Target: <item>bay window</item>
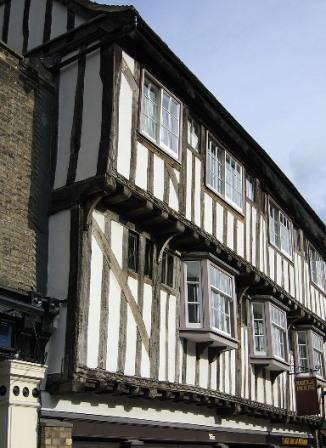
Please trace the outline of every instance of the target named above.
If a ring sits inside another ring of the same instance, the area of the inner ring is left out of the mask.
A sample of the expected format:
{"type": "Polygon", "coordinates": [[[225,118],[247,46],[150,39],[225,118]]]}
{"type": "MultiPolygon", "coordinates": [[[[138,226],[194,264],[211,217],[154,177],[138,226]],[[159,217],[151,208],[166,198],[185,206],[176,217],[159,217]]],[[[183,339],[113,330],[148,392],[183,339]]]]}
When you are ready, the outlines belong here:
{"type": "Polygon", "coordinates": [[[325,262],[319,254],[314,248],[310,247],[310,268],[311,278],[312,282],[318,286],[325,292],[326,292],[326,264],[325,262]]]}
{"type": "Polygon", "coordinates": [[[296,329],[295,336],[296,370],[295,368],[297,374],[306,374],[310,375],[312,374],[316,375],[319,380],[325,381],[325,361],[323,344],[324,346],[323,336],[316,331],[315,331],[314,327],[302,326],[296,329]]]}
{"type": "Polygon", "coordinates": [[[270,201],[269,204],[269,234],[270,242],[275,246],[282,252],[288,256],[292,258],[292,224],[290,220],[283,214],[283,212],[270,201]]]}
{"type": "Polygon", "coordinates": [[[141,120],[141,131],[171,156],[177,159],[179,158],[180,122],[180,113],[181,105],[168,91],[155,82],[149,77],[145,75],[143,87],[142,107],[141,120]]]}
{"type": "Polygon", "coordinates": [[[221,147],[211,138],[208,139],[207,160],[206,182],[208,187],[221,196],[235,208],[241,211],[243,210],[243,167],[226,151],[221,147]]]}
{"type": "Polygon", "coordinates": [[[224,269],[223,263],[211,254],[205,253],[189,254],[185,257],[184,264],[184,289],[183,293],[184,311],[181,316],[180,336],[198,342],[211,342],[212,346],[220,347],[226,349],[237,348],[235,319],[236,315],[236,307],[234,283],[234,277],[231,271],[224,269]]]}
{"type": "Polygon", "coordinates": [[[278,371],[287,370],[289,365],[288,360],[288,341],[286,311],[281,304],[275,303],[274,297],[268,296],[254,296],[251,308],[252,320],[251,353],[250,359],[252,364],[260,365],[271,371],[278,371]]]}

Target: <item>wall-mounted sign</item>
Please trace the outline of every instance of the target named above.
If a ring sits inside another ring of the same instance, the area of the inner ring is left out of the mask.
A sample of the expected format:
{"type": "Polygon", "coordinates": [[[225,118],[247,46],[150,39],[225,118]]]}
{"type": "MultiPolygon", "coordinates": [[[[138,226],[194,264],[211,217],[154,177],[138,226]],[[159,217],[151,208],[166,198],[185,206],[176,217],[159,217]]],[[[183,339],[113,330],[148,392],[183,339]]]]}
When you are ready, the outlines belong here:
{"type": "Polygon", "coordinates": [[[288,437],[282,437],[281,440],[281,446],[300,446],[305,447],[309,446],[309,440],[306,438],[288,437]]]}
{"type": "Polygon", "coordinates": [[[315,415],[320,413],[319,403],[317,389],[317,381],[315,377],[296,377],[295,380],[296,402],[297,406],[297,415],[315,415]]]}

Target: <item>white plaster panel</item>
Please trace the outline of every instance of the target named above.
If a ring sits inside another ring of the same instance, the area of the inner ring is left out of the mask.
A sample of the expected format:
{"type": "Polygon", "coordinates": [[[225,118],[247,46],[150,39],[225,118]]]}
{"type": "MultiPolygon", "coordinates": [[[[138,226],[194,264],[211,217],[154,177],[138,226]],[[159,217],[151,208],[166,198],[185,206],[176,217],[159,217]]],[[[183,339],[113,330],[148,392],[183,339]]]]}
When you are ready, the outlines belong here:
{"type": "Polygon", "coordinates": [[[160,298],[160,337],[159,360],[159,380],[166,381],[166,364],[167,356],[166,345],[167,340],[166,317],[166,307],[167,295],[165,291],[161,291],[160,298]]]}
{"type": "Polygon", "coordinates": [[[191,202],[192,182],[192,158],[193,156],[191,151],[187,149],[187,159],[186,161],[187,165],[187,169],[186,190],[186,218],[191,221],[191,202]]]}
{"type": "Polygon", "coordinates": [[[51,215],[49,219],[48,259],[48,273],[47,296],[62,299],[66,299],[68,294],[69,275],[70,265],[70,210],[65,210],[53,215],[51,215]]]}
{"type": "Polygon", "coordinates": [[[266,394],[266,403],[272,405],[272,384],[270,380],[267,375],[267,377],[265,382],[266,394]]]}
{"type": "Polygon", "coordinates": [[[155,196],[162,201],[163,201],[164,188],[164,160],[155,154],[154,155],[154,181],[153,190],[154,196],[155,196]]]}
{"type": "Polygon", "coordinates": [[[209,387],[208,386],[208,348],[206,348],[202,353],[199,362],[199,386],[205,388],[209,387]]]}
{"type": "Polygon", "coordinates": [[[255,267],[256,265],[256,244],[257,238],[256,240],[257,218],[257,212],[255,207],[253,205],[252,207],[252,217],[251,221],[252,231],[251,253],[251,257],[252,263],[255,267]]]}
{"type": "Polygon", "coordinates": [[[74,102],[77,78],[77,63],[75,62],[61,69],[60,76],[58,117],[59,115],[58,126],[58,135],[57,139],[58,141],[56,169],[55,176],[54,189],[64,186],[66,183],[70,157],[70,143],[72,126],[74,111],[74,102]]]}
{"type": "Polygon", "coordinates": [[[76,173],[76,181],[82,180],[92,176],[96,175],[97,170],[98,154],[101,135],[102,111],[102,97],[103,87],[100,75],[100,50],[96,51],[87,55],[86,60],[84,84],[83,104],[81,140],[76,173]]]}
{"type": "Polygon", "coordinates": [[[93,213],[93,217],[98,225],[104,234],[105,230],[105,215],[102,213],[96,210],[93,213]]]}
{"type": "Polygon", "coordinates": [[[276,277],[276,281],[281,287],[282,285],[282,257],[277,251],[276,254],[276,266],[277,270],[276,277]]]}
{"type": "Polygon", "coordinates": [[[227,351],[223,353],[224,355],[224,362],[225,368],[223,373],[224,379],[224,392],[226,393],[230,393],[230,383],[231,379],[229,375],[230,351],[227,351]]]}
{"type": "Polygon", "coordinates": [[[233,249],[234,245],[234,216],[231,212],[227,211],[227,246],[231,249],[233,249]]]}
{"type": "Polygon", "coordinates": [[[132,114],[132,104],[133,92],[124,74],[121,74],[121,80],[119,104],[119,122],[118,143],[117,166],[117,171],[128,179],[130,174],[131,145],[132,114]]]}
{"type": "Polygon", "coordinates": [[[273,248],[269,246],[268,248],[269,258],[269,275],[271,279],[275,281],[276,279],[275,280],[276,273],[274,273],[274,263],[275,251],[273,248]]]}
{"type": "Polygon", "coordinates": [[[242,221],[238,220],[237,225],[237,253],[242,257],[244,257],[244,225],[242,221]]]}
{"type": "Polygon", "coordinates": [[[174,210],[179,211],[179,205],[178,196],[172,181],[171,182],[171,178],[169,181],[169,206],[174,209],[174,210]]]}
{"type": "Polygon", "coordinates": [[[29,17],[29,31],[28,46],[28,50],[42,44],[43,40],[44,25],[45,19],[46,2],[44,1],[40,2],[39,0],[31,0],[30,6],[29,17]]]}
{"type": "Polygon", "coordinates": [[[289,291],[289,263],[285,258],[283,261],[283,272],[284,284],[284,288],[288,293],[289,291]]]}
{"type": "Polygon", "coordinates": [[[224,209],[222,205],[217,202],[216,203],[216,236],[219,241],[223,242],[223,228],[224,230],[223,215],[224,209]]]}
{"type": "MultiPolygon", "coordinates": [[[[151,334],[151,319],[152,301],[152,297],[153,293],[151,285],[144,283],[143,307],[143,318],[146,330],[149,335],[151,334]]],[[[142,347],[141,370],[141,375],[144,377],[150,377],[150,363],[149,356],[143,345],[142,347]]]]}
{"type": "Polygon", "coordinates": [[[188,340],[187,347],[187,351],[186,364],[187,362],[186,369],[186,383],[194,385],[195,383],[196,360],[196,343],[188,340]]]}
{"type": "Polygon", "coordinates": [[[126,63],[132,74],[134,74],[135,64],[134,59],[130,56],[124,51],[122,51],[122,56],[126,63]]]}
{"type": "Polygon", "coordinates": [[[142,144],[138,142],[137,143],[137,160],[136,165],[135,184],[139,186],[141,188],[145,190],[147,190],[147,181],[148,159],[148,149],[142,144]]]}
{"type": "Polygon", "coordinates": [[[251,219],[251,206],[249,202],[246,202],[246,221],[245,232],[246,234],[245,239],[246,243],[245,252],[245,258],[249,261],[250,261],[251,241],[250,237],[251,219]]]}
{"type": "Polygon", "coordinates": [[[107,353],[106,370],[116,372],[118,367],[119,339],[120,315],[121,293],[121,289],[112,271],[110,271],[109,282],[109,305],[108,328],[107,349],[107,353]]]}
{"type": "Polygon", "coordinates": [[[51,337],[49,342],[46,348],[47,356],[46,362],[48,367],[47,370],[47,374],[58,373],[62,373],[64,355],[65,353],[65,339],[66,335],[67,313],[67,309],[65,304],[61,304],[59,313],[55,317],[53,321],[53,327],[51,337]]]}
{"type": "Polygon", "coordinates": [[[173,382],[175,381],[175,366],[176,344],[176,318],[177,320],[176,311],[176,297],[170,294],[169,299],[168,322],[168,376],[167,380],[173,382]]]}
{"type": "Polygon", "coordinates": [[[217,386],[217,362],[215,359],[211,364],[211,388],[212,390],[216,390],[217,386]]]}
{"type": "Polygon", "coordinates": [[[264,403],[264,381],[260,373],[258,376],[257,374],[257,401],[263,403],[264,403]]]}
{"type": "Polygon", "coordinates": [[[103,255],[101,250],[97,243],[95,237],[92,237],[92,256],[91,263],[90,288],[88,318],[87,337],[87,366],[91,368],[97,368],[98,364],[99,336],[100,324],[101,297],[102,281],[103,259],[103,255]]]}
{"type": "MultiPolygon", "coordinates": [[[[136,347],[137,335],[137,326],[133,314],[128,303],[127,308],[127,314],[126,337],[126,350],[125,369],[124,373],[131,376],[135,374],[136,347]]],[[[128,284],[135,300],[137,301],[138,295],[138,280],[137,280],[129,276],[128,280],[128,284]]]]}
{"type": "Polygon", "coordinates": [[[196,156],[195,161],[195,174],[194,172],[195,179],[195,183],[194,204],[194,223],[200,226],[201,222],[201,217],[200,215],[201,207],[201,162],[196,156]]]}
{"type": "MultiPolygon", "coordinates": [[[[291,295],[295,297],[295,285],[294,268],[293,266],[290,262],[289,267],[289,275],[290,291],[289,291],[291,295]]],[[[297,297],[296,297],[297,299],[299,298],[297,297]]]]}
{"type": "Polygon", "coordinates": [[[18,53],[22,54],[23,44],[23,22],[24,8],[25,0],[16,0],[11,2],[10,15],[8,31],[8,36],[7,45],[11,48],[18,53]]]}
{"type": "Polygon", "coordinates": [[[212,198],[206,193],[204,193],[204,197],[205,205],[204,210],[205,208],[204,224],[204,228],[208,233],[212,234],[213,232],[212,226],[213,222],[212,213],[212,198]]]}
{"type": "Polygon", "coordinates": [[[123,226],[119,223],[115,221],[111,220],[111,248],[120,266],[121,268],[122,266],[122,260],[123,238],[123,226]]]}
{"type": "Polygon", "coordinates": [[[60,35],[65,33],[67,30],[67,8],[55,0],[53,3],[52,12],[51,34],[51,39],[52,39],[60,35]]]}

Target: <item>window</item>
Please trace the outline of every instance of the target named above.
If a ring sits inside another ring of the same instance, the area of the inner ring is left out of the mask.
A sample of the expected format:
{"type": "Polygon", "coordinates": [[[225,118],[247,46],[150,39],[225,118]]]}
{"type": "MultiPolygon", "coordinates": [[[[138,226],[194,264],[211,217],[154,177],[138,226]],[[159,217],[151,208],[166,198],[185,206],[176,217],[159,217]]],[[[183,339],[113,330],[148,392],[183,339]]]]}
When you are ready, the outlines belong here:
{"type": "Polygon", "coordinates": [[[313,362],[313,370],[315,370],[317,375],[323,378],[325,377],[324,353],[323,348],[323,337],[313,332],[312,333],[312,340],[313,362]]]}
{"type": "Polygon", "coordinates": [[[174,256],[165,251],[163,254],[162,261],[161,282],[166,285],[173,288],[174,286],[174,256]]]}
{"type": "Polygon", "coordinates": [[[180,123],[180,103],[163,88],[153,82],[147,75],[144,80],[142,105],[141,126],[142,132],[168,153],[178,160],[179,157],[179,145],[180,123]]]}
{"type": "Polygon", "coordinates": [[[251,176],[247,174],[246,179],[246,193],[247,199],[248,199],[253,202],[254,202],[255,198],[255,179],[251,176]]]}
{"type": "Polygon", "coordinates": [[[228,152],[221,148],[210,138],[208,142],[207,163],[207,169],[206,178],[207,186],[220,195],[238,209],[243,210],[243,183],[242,178],[243,168],[228,152]]]}
{"type": "Polygon", "coordinates": [[[145,256],[144,271],[144,275],[150,278],[152,278],[153,268],[153,242],[146,238],[145,243],[145,256]]]}
{"type": "Polygon", "coordinates": [[[296,334],[296,374],[316,374],[321,379],[325,379],[325,362],[323,344],[323,336],[314,331],[312,328],[302,327],[297,329],[296,334]]]}
{"type": "Polygon", "coordinates": [[[128,268],[136,272],[137,272],[138,268],[138,254],[139,238],[137,234],[131,231],[129,231],[128,238],[128,268]]]}
{"type": "Polygon", "coordinates": [[[286,311],[274,303],[274,298],[267,296],[254,296],[252,304],[252,328],[251,351],[251,363],[263,366],[269,370],[279,372],[288,369],[288,343],[287,326],[286,311]]]}
{"type": "Polygon", "coordinates": [[[275,206],[269,201],[269,232],[270,242],[282,251],[282,252],[291,257],[292,255],[292,224],[290,220],[275,206]]]}
{"type": "Polygon", "coordinates": [[[9,323],[0,321],[0,348],[4,348],[8,349],[12,348],[12,327],[9,323]]]}
{"type": "Polygon", "coordinates": [[[190,325],[194,325],[201,324],[201,300],[200,277],[200,262],[195,261],[193,262],[190,261],[186,263],[186,270],[187,292],[187,323],[190,325]]]}
{"type": "Polygon", "coordinates": [[[297,334],[297,349],[298,367],[298,371],[301,372],[308,372],[309,366],[308,344],[308,339],[307,337],[308,335],[306,331],[298,331],[297,334]]]}
{"type": "Polygon", "coordinates": [[[324,291],[326,291],[326,264],[325,262],[319,254],[314,248],[310,247],[310,267],[311,277],[312,281],[324,291]]]}
{"type": "Polygon", "coordinates": [[[212,326],[217,329],[231,335],[231,311],[233,299],[233,288],[232,277],[223,272],[214,265],[210,264],[209,269],[209,275],[211,304],[212,320],[212,326]]]}
{"type": "Polygon", "coordinates": [[[236,333],[236,306],[234,284],[234,277],[225,269],[219,267],[218,263],[222,265],[224,264],[210,253],[204,253],[188,254],[184,263],[184,283],[185,287],[183,292],[184,308],[184,315],[181,313],[181,321],[180,336],[198,342],[209,342],[214,346],[226,349],[237,348],[236,333]]]}
{"type": "Polygon", "coordinates": [[[200,126],[195,120],[190,117],[189,119],[188,117],[187,136],[187,141],[188,145],[196,151],[199,152],[200,150],[200,126]]]}
{"type": "Polygon", "coordinates": [[[287,359],[286,358],[286,339],[287,334],[286,317],[286,313],[275,306],[271,304],[271,314],[272,336],[272,346],[274,355],[283,360],[287,359]]]}
{"type": "Polygon", "coordinates": [[[254,354],[266,354],[266,343],[265,324],[265,320],[264,305],[261,303],[253,303],[253,322],[254,344],[254,354]]]}

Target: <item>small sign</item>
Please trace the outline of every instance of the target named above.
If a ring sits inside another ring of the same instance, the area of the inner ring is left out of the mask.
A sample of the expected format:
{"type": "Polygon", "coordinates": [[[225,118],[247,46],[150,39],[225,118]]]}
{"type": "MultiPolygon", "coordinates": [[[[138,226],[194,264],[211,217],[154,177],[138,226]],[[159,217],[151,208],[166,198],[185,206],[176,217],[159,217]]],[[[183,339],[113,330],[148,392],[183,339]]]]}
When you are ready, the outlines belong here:
{"type": "Polygon", "coordinates": [[[297,415],[316,415],[320,413],[319,403],[317,389],[317,381],[315,377],[296,377],[295,380],[296,402],[297,406],[297,415]]]}
{"type": "Polygon", "coordinates": [[[281,446],[300,446],[305,447],[303,446],[308,446],[308,439],[306,438],[288,437],[282,437],[281,440],[281,446]]]}

